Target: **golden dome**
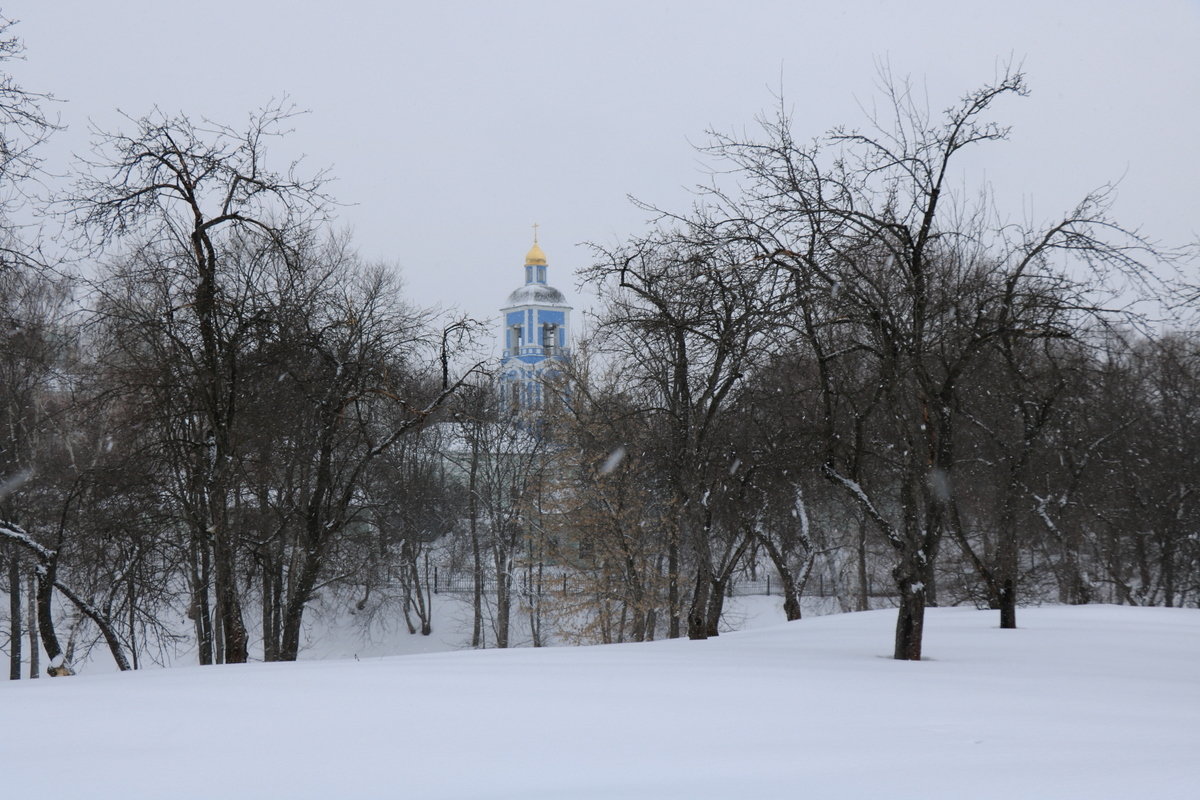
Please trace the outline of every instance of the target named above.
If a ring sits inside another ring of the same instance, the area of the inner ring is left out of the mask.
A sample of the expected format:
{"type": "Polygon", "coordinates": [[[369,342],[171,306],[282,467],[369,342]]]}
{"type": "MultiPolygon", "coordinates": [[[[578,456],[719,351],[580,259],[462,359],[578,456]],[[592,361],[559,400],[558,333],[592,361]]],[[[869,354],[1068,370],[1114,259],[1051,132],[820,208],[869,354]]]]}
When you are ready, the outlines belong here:
{"type": "Polygon", "coordinates": [[[534,244],[528,252],[525,258],[525,266],[546,266],[547,262],[546,255],[535,240],[534,244]]]}

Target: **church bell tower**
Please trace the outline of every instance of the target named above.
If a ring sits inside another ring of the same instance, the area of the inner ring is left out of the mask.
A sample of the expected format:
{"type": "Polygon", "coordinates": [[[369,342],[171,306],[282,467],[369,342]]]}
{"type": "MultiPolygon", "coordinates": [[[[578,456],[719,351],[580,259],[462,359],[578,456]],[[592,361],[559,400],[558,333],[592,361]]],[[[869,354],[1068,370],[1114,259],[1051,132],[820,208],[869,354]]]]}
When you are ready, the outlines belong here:
{"type": "Polygon", "coordinates": [[[502,329],[501,388],[513,409],[527,413],[535,413],[544,407],[544,381],[558,372],[569,356],[570,307],[561,291],[548,284],[548,260],[537,239],[537,225],[534,225],[534,243],[526,255],[524,265],[524,285],[512,292],[502,310],[502,329]]]}

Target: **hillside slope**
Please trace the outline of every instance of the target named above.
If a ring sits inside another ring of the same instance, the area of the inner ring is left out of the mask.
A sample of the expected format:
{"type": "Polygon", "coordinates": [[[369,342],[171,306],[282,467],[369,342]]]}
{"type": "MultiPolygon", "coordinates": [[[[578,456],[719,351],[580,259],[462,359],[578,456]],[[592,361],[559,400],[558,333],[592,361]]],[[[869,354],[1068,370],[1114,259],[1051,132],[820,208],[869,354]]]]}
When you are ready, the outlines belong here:
{"type": "Polygon", "coordinates": [[[999,631],[994,613],[960,609],[930,610],[925,663],[890,661],[891,611],[824,617],[728,635],[705,642],[676,641],[600,647],[442,653],[374,659],[161,670],[0,684],[0,794],[122,798],[576,798],[726,798],[782,796],[928,798],[1193,798],[1200,783],[1200,611],[1090,606],[1024,609],[1019,631],[999,631]]]}

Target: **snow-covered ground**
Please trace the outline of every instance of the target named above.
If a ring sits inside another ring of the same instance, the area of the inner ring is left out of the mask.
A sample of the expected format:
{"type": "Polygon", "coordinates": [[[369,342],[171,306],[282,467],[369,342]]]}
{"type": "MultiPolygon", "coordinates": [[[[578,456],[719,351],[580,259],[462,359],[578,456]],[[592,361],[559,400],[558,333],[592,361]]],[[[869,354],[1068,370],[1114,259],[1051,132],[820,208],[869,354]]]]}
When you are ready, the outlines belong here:
{"type": "MultiPolygon", "coordinates": [[[[472,635],[472,612],[468,595],[442,595],[432,598],[432,632],[430,636],[410,635],[398,614],[379,614],[370,620],[348,614],[341,608],[330,611],[319,606],[306,618],[300,655],[301,660],[345,659],[451,651],[469,649],[472,635]]],[[[786,620],[782,597],[775,595],[747,595],[726,599],[721,629],[725,632],[779,624],[786,620]]],[[[532,646],[528,620],[523,609],[519,606],[511,617],[511,635],[514,648],[532,646]]],[[[838,606],[835,598],[802,597],[802,606],[805,617],[837,613],[838,606]]],[[[90,672],[116,670],[101,643],[92,649],[85,669],[90,672]]],[[[547,624],[545,635],[550,644],[563,644],[567,640],[547,624]]],[[[194,651],[186,651],[175,660],[174,664],[192,664],[197,660],[194,651]]],[[[484,632],[485,643],[491,646],[494,639],[494,628],[489,616],[484,632]]]]}
{"type": "Polygon", "coordinates": [[[939,608],[928,612],[925,663],[896,662],[889,658],[894,611],[829,616],[751,629],[704,642],[674,641],[601,647],[445,652],[395,657],[143,671],[0,683],[0,793],[7,797],[167,798],[1006,798],[1200,798],[1200,610],[1084,606],[1022,609],[1019,631],[999,631],[994,612],[939,608]]]}

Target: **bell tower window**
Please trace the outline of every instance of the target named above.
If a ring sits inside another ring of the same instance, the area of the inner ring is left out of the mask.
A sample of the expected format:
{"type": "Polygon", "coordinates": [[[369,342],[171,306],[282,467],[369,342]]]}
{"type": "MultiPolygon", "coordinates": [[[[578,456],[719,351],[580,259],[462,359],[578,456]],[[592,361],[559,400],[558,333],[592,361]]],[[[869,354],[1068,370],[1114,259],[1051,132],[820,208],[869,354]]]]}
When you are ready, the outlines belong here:
{"type": "Polygon", "coordinates": [[[551,355],[556,351],[558,336],[558,326],[555,324],[547,323],[542,326],[542,345],[545,355],[551,355]]]}

